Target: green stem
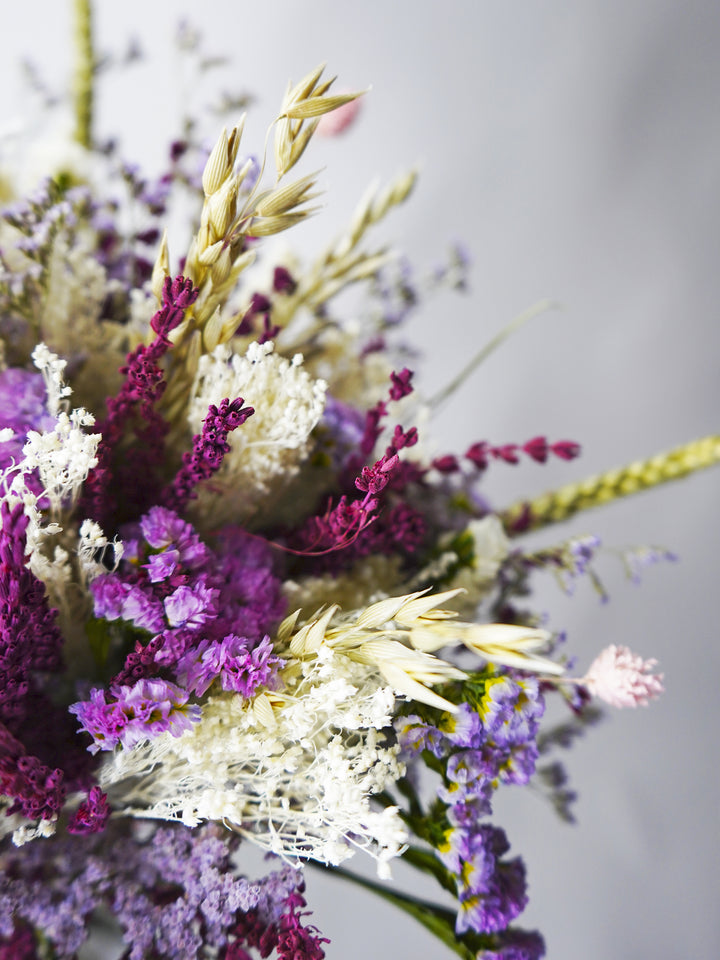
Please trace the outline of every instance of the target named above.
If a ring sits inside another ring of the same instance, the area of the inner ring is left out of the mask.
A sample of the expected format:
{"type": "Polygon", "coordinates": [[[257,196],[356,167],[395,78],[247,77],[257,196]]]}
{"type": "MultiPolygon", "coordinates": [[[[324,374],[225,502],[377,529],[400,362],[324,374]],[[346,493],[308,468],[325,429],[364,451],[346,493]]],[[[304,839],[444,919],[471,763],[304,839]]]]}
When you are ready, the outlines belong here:
{"type": "Polygon", "coordinates": [[[93,89],[95,62],[93,49],[91,0],[73,0],[75,66],[73,78],[73,97],[75,121],[74,139],[86,149],[90,149],[92,145],[93,89]]]}
{"type": "Polygon", "coordinates": [[[324,869],[374,893],[413,917],[463,960],[475,960],[477,949],[472,949],[458,939],[455,933],[455,912],[418,898],[396,892],[374,881],[364,878],[338,867],[323,867],[319,864],[312,862],[313,866],[324,869]]]}
{"type": "Polygon", "coordinates": [[[559,306],[558,304],[550,300],[541,300],[513,320],[485,345],[468,363],[452,381],[431,398],[430,403],[431,408],[435,409],[452,395],[497,348],[510,336],[531,319],[559,306]]]}

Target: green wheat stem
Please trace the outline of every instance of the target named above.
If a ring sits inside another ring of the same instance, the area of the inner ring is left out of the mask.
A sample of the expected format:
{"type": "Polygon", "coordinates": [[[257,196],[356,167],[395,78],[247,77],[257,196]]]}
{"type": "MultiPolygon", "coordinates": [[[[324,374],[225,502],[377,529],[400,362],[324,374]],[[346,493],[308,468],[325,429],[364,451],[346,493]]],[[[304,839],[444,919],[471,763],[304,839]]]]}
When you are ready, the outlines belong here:
{"type": "Polygon", "coordinates": [[[92,141],[93,99],[93,85],[95,65],[92,32],[92,12],[90,0],[73,0],[75,66],[73,80],[73,97],[75,121],[74,139],[85,148],[90,149],[92,141]]]}
{"type": "Polygon", "coordinates": [[[720,462],[720,435],[713,435],[691,442],[643,461],[636,461],[627,465],[548,492],[532,500],[516,502],[500,514],[500,518],[510,536],[565,521],[576,513],[609,503],[615,500],[682,477],[720,462]]]}

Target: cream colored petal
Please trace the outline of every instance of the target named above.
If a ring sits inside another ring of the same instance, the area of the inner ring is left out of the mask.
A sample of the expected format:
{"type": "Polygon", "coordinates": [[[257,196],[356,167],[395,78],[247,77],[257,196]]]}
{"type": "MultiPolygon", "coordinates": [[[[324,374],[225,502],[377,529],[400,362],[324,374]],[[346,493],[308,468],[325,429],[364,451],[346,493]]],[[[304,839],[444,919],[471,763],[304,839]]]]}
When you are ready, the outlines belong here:
{"type": "Polygon", "coordinates": [[[413,679],[401,669],[393,664],[384,663],[379,666],[381,674],[393,689],[416,701],[424,703],[441,710],[457,713],[458,707],[413,679]]]}

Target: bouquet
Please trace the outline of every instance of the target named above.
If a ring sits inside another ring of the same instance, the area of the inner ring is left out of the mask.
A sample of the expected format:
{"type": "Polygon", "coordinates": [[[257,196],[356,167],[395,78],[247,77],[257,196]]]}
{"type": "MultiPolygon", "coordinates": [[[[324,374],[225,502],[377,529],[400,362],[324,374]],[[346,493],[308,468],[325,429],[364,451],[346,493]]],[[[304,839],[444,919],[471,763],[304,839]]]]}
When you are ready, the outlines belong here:
{"type": "MultiPolygon", "coordinates": [[[[115,932],[129,960],[322,958],[328,941],[311,921],[303,873],[316,867],[367,887],[417,919],[461,958],[535,960],[546,953],[542,936],[521,926],[528,897],[525,865],[492,815],[495,790],[536,783],[566,819],[574,797],[557,754],[598,717],[600,702],[619,708],[646,705],[663,691],[655,661],[619,642],[603,649],[585,673],[575,671],[572,652],[529,605],[534,574],[549,569],[566,589],[593,572],[596,538],[576,535],[543,550],[525,547],[523,534],[708,465],[720,460],[720,439],[711,437],[535,498],[496,508],[481,494],[482,475],[495,464],[574,459],[581,448],[564,437],[497,443],[480,437],[460,453],[438,448],[428,435],[429,412],[443,397],[424,399],[414,385],[402,326],[423,290],[372,238],[373,227],[412,193],[413,173],[365,195],[345,233],[312,262],[267,246],[266,239],[291,230],[312,213],[318,177],[295,169],[317,135],[336,134],[352,123],[360,94],[336,91],[321,66],[288,87],[259,158],[245,153],[242,120],[222,130],[208,153],[189,126],[170,148],[166,174],[150,180],[92,137],[94,62],[88,5],[79,2],[74,153],[28,197],[17,196],[8,172],[0,233],[0,558],[0,861],[0,957],[25,959],[80,957],[104,926],[115,932]],[[392,883],[392,865],[400,859],[438,883],[439,902],[424,901],[392,883]],[[176,202],[195,204],[192,236],[179,252],[164,227],[176,202]],[[248,842],[268,852],[267,874],[251,879],[242,866],[248,842]],[[351,285],[361,292],[360,322],[343,317],[343,294],[351,285]],[[377,881],[346,870],[355,854],[375,859],[377,881]],[[562,706],[557,723],[542,723],[550,699],[562,706]]],[[[456,249],[429,285],[464,286],[465,257],[456,249]]],[[[630,573],[662,556],[648,548],[625,556],[630,573]]],[[[504,338],[500,335],[462,370],[449,392],[504,338]]]]}

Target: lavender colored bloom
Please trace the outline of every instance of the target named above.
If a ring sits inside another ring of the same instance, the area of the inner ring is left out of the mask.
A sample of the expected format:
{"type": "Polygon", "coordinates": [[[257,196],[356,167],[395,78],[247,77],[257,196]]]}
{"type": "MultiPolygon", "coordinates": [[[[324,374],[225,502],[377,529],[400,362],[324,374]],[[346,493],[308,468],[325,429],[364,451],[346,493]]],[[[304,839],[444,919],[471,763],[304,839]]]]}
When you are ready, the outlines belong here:
{"type": "Polygon", "coordinates": [[[332,470],[336,472],[343,467],[349,455],[356,452],[364,435],[365,416],[362,412],[346,404],[329,394],[317,430],[318,438],[322,450],[329,456],[332,470]]]}
{"type": "Polygon", "coordinates": [[[93,597],[94,605],[94,612],[96,617],[112,621],[121,617],[125,600],[132,588],[132,584],[124,582],[117,576],[113,574],[102,574],[94,579],[90,585],[90,591],[93,597]]]}
{"type": "Polygon", "coordinates": [[[154,634],[162,630],[165,625],[162,604],[139,584],[133,584],[127,592],[122,604],[121,617],[139,628],[154,634]]]}
{"type": "Polygon", "coordinates": [[[273,648],[269,637],[265,636],[261,643],[249,651],[247,639],[229,633],[222,641],[206,640],[197,648],[189,652],[178,664],[178,676],[191,692],[202,696],[216,678],[220,678],[223,690],[233,690],[248,698],[254,695],[260,687],[272,686],[278,668],[283,662],[272,653],[273,648]]]}
{"type": "Polygon", "coordinates": [[[487,681],[483,703],[482,719],[489,737],[500,747],[507,747],[526,742],[536,735],[540,719],[544,711],[544,701],[540,692],[537,679],[533,678],[514,679],[509,676],[501,676],[487,681]]]}
{"type": "Polygon", "coordinates": [[[143,960],[150,955],[167,960],[209,959],[224,951],[237,930],[247,926],[247,917],[258,930],[269,930],[277,943],[277,928],[300,881],[300,874],[286,867],[254,883],[236,874],[230,855],[238,844],[231,834],[209,827],[192,830],[180,826],[159,828],[148,838],[134,835],[116,821],[101,835],[51,838],[25,847],[21,853],[8,851],[5,872],[0,880],[0,951],[9,943],[16,944],[24,923],[40,930],[58,958],[74,956],[86,939],[91,915],[101,907],[110,908],[121,928],[129,960],[143,960]]]}
{"type": "Polygon", "coordinates": [[[425,722],[416,713],[411,715],[398,717],[394,723],[396,733],[402,750],[411,755],[416,755],[426,749],[438,758],[444,757],[447,749],[445,738],[439,729],[425,722]]]}
{"type": "Polygon", "coordinates": [[[490,780],[484,782],[481,789],[476,789],[472,798],[465,796],[458,796],[458,802],[452,804],[452,797],[445,801],[451,803],[447,808],[446,813],[448,821],[452,826],[465,829],[471,829],[479,822],[481,818],[487,816],[492,812],[491,797],[495,785],[490,780]]]}
{"type": "Polygon", "coordinates": [[[480,934],[504,930],[522,911],[527,903],[524,865],[519,858],[504,862],[499,859],[510,849],[504,831],[486,824],[466,837],[459,847],[463,863],[457,878],[459,905],[456,927],[458,934],[472,929],[480,934]]]}
{"type": "Polygon", "coordinates": [[[92,736],[94,741],[88,749],[93,753],[99,750],[110,750],[120,743],[125,749],[131,749],[138,743],[167,731],[176,737],[181,735],[200,719],[200,707],[188,704],[189,694],[176,685],[160,679],[149,680],[141,679],[132,686],[121,686],[112,690],[109,703],[106,699],[106,692],[101,689],[92,689],[90,700],[73,704],[68,710],[78,717],[82,728],[92,736]]]}
{"type": "Polygon", "coordinates": [[[219,593],[218,589],[208,588],[198,581],[192,588],[187,586],[179,586],[164,602],[165,613],[170,627],[186,627],[191,630],[203,625],[208,619],[214,619],[217,613],[216,602],[219,593]]]}
{"type": "MultiPolygon", "coordinates": [[[[39,372],[13,368],[0,371],[0,429],[8,428],[14,431],[14,437],[0,443],[0,471],[22,460],[22,451],[29,429],[41,432],[52,429],[55,421],[46,409],[46,389],[43,377],[39,372]]],[[[31,478],[30,483],[31,487],[36,487],[31,478]]],[[[34,491],[39,492],[39,487],[34,491]]]]}
{"type": "Polygon", "coordinates": [[[190,569],[196,569],[206,564],[210,558],[210,551],[197,535],[192,526],[171,510],[160,506],[153,506],[141,519],[140,528],[146,541],[153,550],[165,550],[172,547],[177,551],[178,562],[190,569]]]}
{"type": "Polygon", "coordinates": [[[472,748],[479,747],[484,739],[482,722],[477,712],[467,703],[459,703],[457,713],[447,714],[443,717],[441,724],[441,730],[453,746],[464,748],[472,748]]]}
{"type": "Polygon", "coordinates": [[[151,583],[160,583],[169,580],[178,566],[180,559],[179,551],[173,547],[169,547],[163,552],[151,555],[144,569],[148,572],[148,576],[151,583]]]}
{"type": "MultiPolygon", "coordinates": [[[[240,647],[237,654],[228,656],[220,674],[223,689],[236,691],[248,698],[254,695],[260,687],[272,687],[278,669],[284,662],[272,653],[273,649],[269,636],[265,636],[261,642],[249,652],[240,647]]],[[[237,642],[240,638],[234,638],[237,642]]]]}
{"type": "Polygon", "coordinates": [[[157,599],[141,584],[124,581],[116,574],[102,574],[91,583],[90,588],[94,602],[94,612],[96,617],[110,620],[123,619],[142,629],[154,634],[162,630],[165,625],[162,603],[157,599]]]}

